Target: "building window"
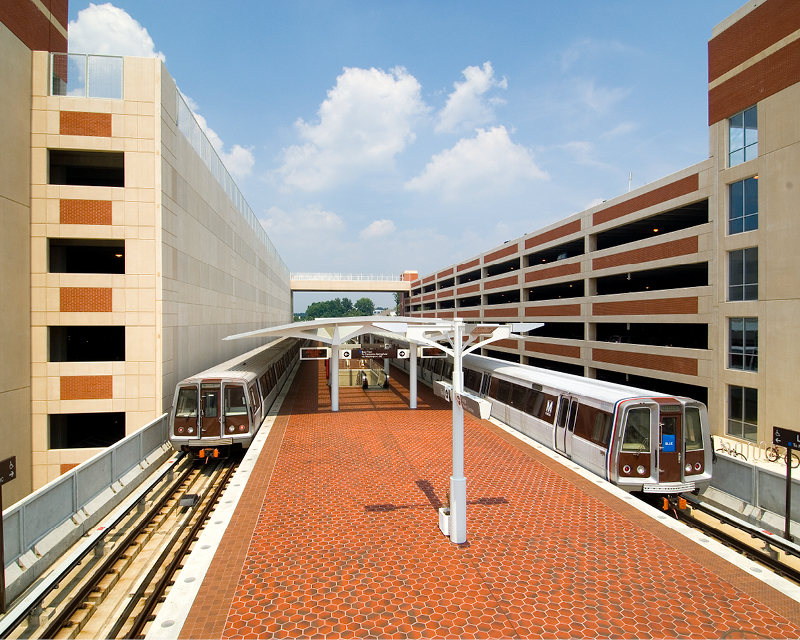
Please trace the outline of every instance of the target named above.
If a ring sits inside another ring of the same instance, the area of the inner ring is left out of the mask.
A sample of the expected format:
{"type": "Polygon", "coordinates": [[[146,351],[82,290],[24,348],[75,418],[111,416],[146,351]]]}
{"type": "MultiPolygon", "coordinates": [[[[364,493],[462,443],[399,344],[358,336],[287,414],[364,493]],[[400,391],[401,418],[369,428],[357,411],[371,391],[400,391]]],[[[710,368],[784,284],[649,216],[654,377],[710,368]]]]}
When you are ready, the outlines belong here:
{"type": "Polygon", "coordinates": [[[729,166],[732,167],[746,161],[756,158],[758,154],[757,145],[758,141],[757,118],[757,107],[754,106],[729,118],[729,166]]]}
{"type": "Polygon", "coordinates": [[[756,176],[729,185],[729,234],[735,234],[758,229],[758,177],[756,176]]]}
{"type": "Polygon", "coordinates": [[[729,368],[750,371],[758,371],[758,318],[729,318],[729,352],[728,362],[729,368]]]}
{"type": "Polygon", "coordinates": [[[758,300],[758,247],[753,247],[729,252],[729,276],[728,301],[758,300]]]}
{"type": "Polygon", "coordinates": [[[757,441],[757,418],[758,402],[756,389],[736,386],[729,386],[728,423],[727,433],[732,436],[755,442],[757,441]]]}

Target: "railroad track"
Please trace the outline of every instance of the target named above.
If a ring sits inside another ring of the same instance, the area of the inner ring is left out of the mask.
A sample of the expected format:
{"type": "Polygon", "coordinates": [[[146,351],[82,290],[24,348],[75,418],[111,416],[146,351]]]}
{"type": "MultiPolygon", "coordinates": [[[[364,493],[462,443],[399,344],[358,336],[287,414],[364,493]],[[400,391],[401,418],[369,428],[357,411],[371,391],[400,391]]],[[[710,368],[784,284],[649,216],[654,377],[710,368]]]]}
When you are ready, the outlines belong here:
{"type": "Polygon", "coordinates": [[[777,574],[800,585],[800,546],[786,540],[765,530],[743,521],[694,498],[688,500],[690,508],[685,510],[675,510],[676,517],[687,524],[700,530],[707,535],[736,550],[752,560],[761,564],[777,574]]]}
{"type": "Polygon", "coordinates": [[[239,457],[198,465],[184,456],[178,459],[173,467],[164,472],[164,481],[126,511],[115,515],[115,523],[94,546],[77,551],[38,586],[38,593],[22,597],[2,621],[0,637],[26,638],[135,638],[143,636],[182,562],[214,508],[230,477],[238,466],[239,457]]]}

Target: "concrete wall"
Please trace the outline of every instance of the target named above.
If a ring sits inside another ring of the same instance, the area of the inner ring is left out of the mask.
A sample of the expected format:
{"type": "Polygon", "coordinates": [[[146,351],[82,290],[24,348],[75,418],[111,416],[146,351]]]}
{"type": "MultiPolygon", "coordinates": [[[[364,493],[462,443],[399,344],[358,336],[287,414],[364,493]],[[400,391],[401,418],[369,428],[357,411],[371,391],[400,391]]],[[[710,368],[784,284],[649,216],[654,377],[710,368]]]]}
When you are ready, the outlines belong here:
{"type": "Polygon", "coordinates": [[[3,157],[0,173],[0,225],[4,239],[0,247],[0,325],[3,329],[0,334],[0,398],[0,459],[16,455],[19,475],[15,480],[3,487],[3,505],[7,507],[32,491],[30,413],[31,391],[30,370],[30,167],[31,51],[4,24],[0,23],[0,145],[3,157]]]}
{"type": "Polygon", "coordinates": [[[222,342],[225,336],[292,322],[291,296],[288,272],[270,253],[177,126],[177,87],[160,61],[154,61],[160,73],[160,139],[161,145],[159,202],[157,208],[160,218],[160,256],[162,272],[160,298],[163,339],[162,347],[163,407],[167,411],[176,383],[184,378],[263,344],[263,339],[222,342]]]}

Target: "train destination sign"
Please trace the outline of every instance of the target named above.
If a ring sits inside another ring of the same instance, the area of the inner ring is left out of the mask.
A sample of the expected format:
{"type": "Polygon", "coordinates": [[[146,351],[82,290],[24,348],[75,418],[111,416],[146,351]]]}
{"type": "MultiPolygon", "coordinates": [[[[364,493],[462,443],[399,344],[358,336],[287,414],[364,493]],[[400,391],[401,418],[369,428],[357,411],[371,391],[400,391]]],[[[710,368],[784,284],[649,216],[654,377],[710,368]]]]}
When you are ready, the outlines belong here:
{"type": "Polygon", "coordinates": [[[330,348],[301,348],[300,356],[301,360],[326,360],[330,358],[330,348]]]}
{"type": "Polygon", "coordinates": [[[397,359],[409,359],[409,349],[388,348],[379,346],[374,347],[357,349],[342,349],[340,352],[340,359],[369,359],[373,358],[378,359],[386,358],[397,359]]]}
{"type": "Polygon", "coordinates": [[[423,358],[446,358],[447,354],[441,349],[434,347],[422,346],[417,348],[418,350],[418,357],[423,358]]]}
{"type": "Polygon", "coordinates": [[[16,457],[13,456],[0,461],[0,485],[4,484],[16,478],[16,457]]]}

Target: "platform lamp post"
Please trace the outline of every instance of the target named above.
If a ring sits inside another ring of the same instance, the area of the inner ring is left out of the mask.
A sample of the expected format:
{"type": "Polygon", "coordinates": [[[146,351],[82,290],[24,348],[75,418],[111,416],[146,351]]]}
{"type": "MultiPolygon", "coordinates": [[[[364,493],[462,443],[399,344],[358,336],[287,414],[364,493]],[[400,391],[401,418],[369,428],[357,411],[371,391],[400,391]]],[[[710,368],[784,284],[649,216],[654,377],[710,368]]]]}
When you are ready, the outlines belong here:
{"type": "Polygon", "coordinates": [[[406,337],[414,342],[427,344],[441,349],[453,357],[454,363],[452,385],[453,392],[452,407],[453,422],[452,433],[452,475],[450,481],[450,507],[449,532],[451,542],[457,544],[465,543],[467,539],[466,514],[466,479],[464,475],[464,410],[462,404],[456,400],[463,391],[463,357],[488,344],[499,340],[512,338],[523,339],[519,333],[541,327],[544,323],[515,323],[510,325],[488,324],[478,324],[468,330],[463,320],[455,318],[451,321],[442,321],[433,325],[408,327],[406,337]],[[451,343],[451,350],[435,341],[444,337],[451,343]]]}

